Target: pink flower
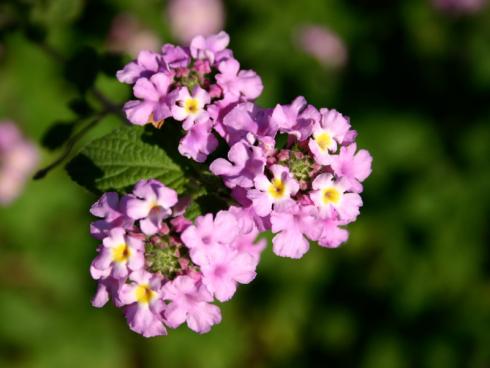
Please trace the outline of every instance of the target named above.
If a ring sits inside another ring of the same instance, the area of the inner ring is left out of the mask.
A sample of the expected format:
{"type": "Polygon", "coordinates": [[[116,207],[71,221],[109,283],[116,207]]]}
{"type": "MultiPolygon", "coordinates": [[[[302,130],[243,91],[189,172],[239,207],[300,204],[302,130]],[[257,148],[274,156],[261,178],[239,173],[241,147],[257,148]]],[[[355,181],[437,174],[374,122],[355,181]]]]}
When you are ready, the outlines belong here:
{"type": "Polygon", "coordinates": [[[161,278],[143,270],[131,273],[130,277],[131,283],[122,285],[119,290],[119,298],[123,306],[127,305],[125,309],[125,314],[129,325],[132,330],[146,337],[158,336],[167,334],[166,329],[163,323],[162,313],[165,306],[162,299],[161,282],[161,278]]]}
{"type": "Polygon", "coordinates": [[[223,117],[222,122],[224,130],[224,137],[230,146],[242,139],[245,139],[250,132],[257,137],[258,137],[261,142],[265,138],[273,142],[274,140],[273,136],[276,134],[277,130],[270,123],[271,109],[264,109],[251,102],[245,102],[237,105],[223,117]]]}
{"type": "Polygon", "coordinates": [[[265,158],[261,149],[252,145],[251,143],[246,140],[241,140],[233,145],[228,152],[228,160],[221,158],[216,159],[210,166],[210,170],[216,175],[222,177],[226,186],[232,188],[239,186],[246,188],[252,187],[254,178],[260,173],[262,173],[265,163],[265,158]]]}
{"type": "Polygon", "coordinates": [[[198,333],[205,333],[209,331],[213,325],[221,322],[221,314],[220,309],[216,306],[209,303],[213,301],[212,294],[207,290],[205,286],[188,276],[178,276],[175,280],[167,282],[164,286],[162,290],[163,299],[170,301],[164,312],[166,322],[170,327],[176,328],[186,321],[189,328],[198,333]]]}
{"type": "Polygon", "coordinates": [[[216,75],[216,79],[218,84],[223,90],[225,100],[231,102],[238,101],[242,96],[246,99],[252,100],[257,98],[261,93],[263,89],[263,85],[261,80],[257,73],[251,70],[240,70],[240,64],[236,59],[230,58],[220,63],[218,68],[221,73],[216,75]]]}
{"type": "Polygon", "coordinates": [[[369,152],[363,149],[356,153],[357,145],[354,143],[345,147],[341,147],[339,154],[332,157],[331,165],[336,175],[346,182],[348,189],[358,193],[362,192],[363,188],[361,184],[371,173],[372,157],[369,152]]]}
{"type": "Polygon", "coordinates": [[[322,232],[320,236],[317,241],[320,246],[328,248],[335,248],[339,246],[348,239],[348,231],[344,229],[339,227],[339,222],[331,219],[320,220],[319,225],[322,229],[322,232]]]}
{"type": "Polygon", "coordinates": [[[191,253],[192,260],[199,264],[202,275],[202,282],[217,299],[222,302],[229,300],[236,293],[237,283],[246,284],[251,282],[255,277],[258,260],[250,254],[240,252],[227,246],[219,246],[212,256],[204,259],[195,260],[191,253]]]}
{"type": "Polygon", "coordinates": [[[191,158],[198,162],[203,162],[207,159],[208,155],[216,149],[218,145],[218,141],[212,132],[212,122],[209,120],[194,124],[186,133],[186,135],[181,140],[178,149],[180,154],[186,157],[191,158]]]}
{"type": "Polygon", "coordinates": [[[109,236],[103,239],[103,244],[99,250],[99,253],[92,263],[90,270],[91,274],[94,279],[106,278],[110,276],[116,279],[124,279],[132,271],[140,270],[144,265],[144,243],[139,239],[127,234],[125,230],[121,228],[114,228],[109,232],[109,236]]]}
{"type": "Polygon", "coordinates": [[[318,223],[316,209],[312,206],[301,206],[291,200],[277,205],[271,215],[272,232],[276,234],[273,239],[273,249],[274,253],[283,257],[295,258],[300,258],[309,250],[309,242],[307,238],[311,240],[317,240],[321,232],[321,228],[318,223]]]}
{"type": "Polygon", "coordinates": [[[195,221],[195,225],[191,225],[182,233],[181,238],[183,242],[190,250],[191,259],[198,264],[206,262],[206,259],[214,256],[214,253],[218,251],[221,246],[230,244],[235,240],[238,234],[237,222],[234,216],[225,211],[219,211],[213,220],[213,214],[207,214],[203,216],[199,216],[195,221]]]}
{"type": "Polygon", "coordinates": [[[309,146],[315,158],[316,162],[322,165],[329,165],[331,162],[331,158],[330,153],[337,151],[337,145],[342,144],[346,135],[350,128],[350,125],[346,118],[336,111],[334,110],[320,109],[321,119],[319,122],[315,122],[313,126],[313,138],[310,139],[309,146]]]}
{"type": "Polygon", "coordinates": [[[210,103],[210,98],[207,92],[197,85],[191,95],[186,87],[182,87],[179,91],[175,103],[172,107],[172,116],[179,121],[184,121],[183,125],[183,129],[188,130],[196,123],[204,122],[209,119],[209,115],[205,109],[205,106],[210,103]]]}
{"type": "Polygon", "coordinates": [[[188,67],[190,60],[190,56],[188,50],[181,47],[170,44],[165,44],[161,50],[163,59],[165,63],[168,70],[188,67]]]}
{"type": "Polygon", "coordinates": [[[93,204],[90,210],[91,214],[103,219],[95,221],[90,224],[90,232],[93,237],[101,240],[107,236],[110,230],[116,227],[121,227],[129,230],[133,224],[133,220],[126,216],[124,212],[125,204],[125,200],[120,200],[119,195],[115,192],[108,192],[103,194],[97,202],[93,204]]]}
{"type": "Polygon", "coordinates": [[[110,277],[102,279],[99,279],[96,293],[92,300],[92,306],[99,308],[103,307],[108,301],[110,296],[112,296],[115,306],[120,307],[121,303],[118,297],[118,291],[123,282],[120,280],[110,277]]]}
{"type": "Polygon", "coordinates": [[[196,35],[202,35],[207,36],[215,33],[222,29],[224,24],[224,12],[223,5],[221,0],[171,0],[168,4],[168,19],[172,33],[175,37],[187,45],[196,35]]]}
{"type": "Polygon", "coordinates": [[[216,35],[212,35],[206,38],[202,36],[197,36],[193,38],[190,44],[190,48],[192,57],[199,59],[207,59],[210,63],[214,63],[215,59],[217,62],[224,60],[223,56],[227,57],[231,56],[226,54],[226,48],[228,45],[230,40],[229,36],[226,32],[222,31],[216,35]]]}
{"type": "Polygon", "coordinates": [[[311,134],[312,128],[314,123],[320,121],[320,114],[314,106],[308,104],[304,97],[300,96],[295,99],[290,105],[276,105],[271,116],[271,123],[273,126],[277,126],[280,131],[294,135],[300,140],[304,140],[311,134]]]}
{"type": "Polygon", "coordinates": [[[347,62],[347,49],[342,39],[332,31],[322,26],[316,25],[309,25],[307,26],[300,27],[294,35],[297,47],[317,60],[323,65],[336,68],[341,67],[347,62]]]}
{"type": "Polygon", "coordinates": [[[159,46],[159,40],[156,34],[147,28],[133,16],[129,14],[118,14],[112,21],[110,31],[106,42],[109,50],[114,52],[127,53],[133,56],[137,56],[142,49],[156,51],[159,46]]]}
{"type": "Polygon", "coordinates": [[[359,207],[362,206],[362,200],[358,193],[347,193],[346,190],[347,184],[342,180],[335,182],[331,174],[321,174],[314,179],[312,186],[314,190],[310,196],[319,209],[321,216],[325,218],[335,218],[336,214],[340,220],[348,222],[354,221],[359,214],[359,207]]]}
{"type": "Polygon", "coordinates": [[[141,100],[131,100],[124,105],[124,111],[128,120],[134,124],[139,125],[144,125],[148,123],[157,123],[162,121],[171,115],[170,107],[172,103],[172,95],[168,94],[169,88],[174,79],[170,76],[163,73],[157,73],[149,78],[139,78],[133,88],[134,95],[141,100]]]}
{"type": "Polygon", "coordinates": [[[262,239],[258,241],[256,240],[260,232],[265,230],[267,228],[262,226],[262,222],[257,226],[258,219],[256,214],[252,207],[246,207],[248,208],[232,206],[227,211],[233,215],[238,223],[239,235],[231,245],[231,247],[241,253],[247,253],[259,261],[261,253],[265,248],[267,244],[266,240],[262,239]]]}
{"type": "Polygon", "coordinates": [[[287,167],[280,165],[272,165],[269,169],[272,174],[272,180],[270,180],[263,174],[257,175],[254,180],[255,188],[248,191],[247,197],[252,200],[254,209],[257,215],[264,217],[271,213],[273,204],[279,203],[290,199],[290,197],[296,194],[299,189],[298,183],[292,176],[287,167]]]}
{"type": "Polygon", "coordinates": [[[470,14],[475,13],[483,9],[487,3],[487,0],[433,0],[434,6],[449,13],[460,14],[470,14]]]}
{"type": "Polygon", "coordinates": [[[141,220],[140,223],[141,230],[147,235],[154,235],[159,229],[163,220],[171,215],[172,212],[171,207],[177,203],[177,193],[173,190],[167,187],[156,180],[140,180],[135,186],[133,193],[134,197],[127,199],[127,216],[135,220],[141,220]]]}
{"type": "Polygon", "coordinates": [[[116,73],[117,78],[120,82],[129,84],[133,84],[140,78],[150,78],[154,74],[158,72],[161,68],[160,61],[161,56],[157,53],[149,51],[144,50],[139,52],[138,56],[136,60],[128,64],[121,70],[116,73]]]}
{"type": "Polygon", "coordinates": [[[0,122],[0,205],[6,205],[10,203],[19,196],[24,186],[26,181],[32,173],[38,162],[38,153],[35,147],[22,136],[18,128],[12,122],[0,122]]]}

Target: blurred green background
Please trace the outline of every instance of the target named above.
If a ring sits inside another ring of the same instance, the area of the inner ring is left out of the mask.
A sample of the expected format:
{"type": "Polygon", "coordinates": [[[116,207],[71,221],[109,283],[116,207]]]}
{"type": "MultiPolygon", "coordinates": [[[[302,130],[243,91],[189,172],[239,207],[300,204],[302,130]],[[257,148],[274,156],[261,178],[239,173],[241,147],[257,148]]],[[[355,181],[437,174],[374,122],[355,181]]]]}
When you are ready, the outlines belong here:
{"type": "MultiPolygon", "coordinates": [[[[318,107],[335,108],[350,116],[354,128],[359,131],[358,145],[369,150],[374,157],[373,172],[365,185],[364,206],[357,222],[349,226],[350,239],[342,248],[331,250],[316,246],[299,262],[274,256],[269,247],[264,253],[255,282],[241,287],[232,301],[222,305],[223,322],[201,337],[184,326],[162,338],[145,339],[129,331],[122,313],[109,305],[99,310],[89,306],[96,285],[87,272],[97,244],[88,234],[89,206],[96,198],[72,182],[60,167],[43,180],[28,183],[25,193],[10,207],[0,209],[0,367],[260,367],[355,366],[371,368],[422,367],[490,367],[490,7],[466,16],[437,10],[429,0],[396,1],[392,0],[280,0],[232,0],[225,2],[225,30],[231,34],[231,47],[244,68],[256,69],[266,85],[259,103],[270,107],[302,95],[318,107]],[[309,24],[324,26],[336,33],[345,44],[347,59],[345,65],[325,65],[299,48],[295,30],[309,24]]],[[[161,1],[98,0],[70,0],[0,1],[0,118],[12,118],[32,140],[39,142],[52,122],[70,122],[77,118],[67,105],[80,94],[70,81],[74,76],[56,60],[50,47],[66,58],[88,45],[103,53],[108,49],[108,36],[114,17],[122,13],[129,14],[162,43],[175,41],[165,12],[167,4],[161,1]]],[[[129,97],[129,87],[119,84],[114,77],[99,73],[96,87],[119,104],[129,97]]],[[[115,115],[105,118],[76,148],[122,124],[115,115]]],[[[42,149],[42,167],[61,154],[42,149]]]]}

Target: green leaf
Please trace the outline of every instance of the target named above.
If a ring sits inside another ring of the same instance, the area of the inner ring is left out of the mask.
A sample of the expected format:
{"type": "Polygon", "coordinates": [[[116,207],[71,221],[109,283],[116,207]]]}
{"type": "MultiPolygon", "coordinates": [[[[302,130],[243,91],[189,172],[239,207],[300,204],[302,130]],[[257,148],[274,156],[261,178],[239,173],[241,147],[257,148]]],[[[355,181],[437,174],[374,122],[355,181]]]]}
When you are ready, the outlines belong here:
{"type": "MultiPolygon", "coordinates": [[[[121,192],[129,190],[138,180],[153,178],[158,180],[182,194],[190,180],[188,173],[188,168],[185,161],[180,158],[177,151],[166,146],[161,138],[163,134],[150,127],[145,128],[136,126],[131,126],[118,129],[105,136],[90,143],[75,157],[68,163],[66,169],[73,180],[93,192],[98,193],[113,190],[121,192]],[[172,156],[172,151],[177,154],[172,156]]],[[[178,142],[178,138],[174,137],[174,141],[178,142]]]]}

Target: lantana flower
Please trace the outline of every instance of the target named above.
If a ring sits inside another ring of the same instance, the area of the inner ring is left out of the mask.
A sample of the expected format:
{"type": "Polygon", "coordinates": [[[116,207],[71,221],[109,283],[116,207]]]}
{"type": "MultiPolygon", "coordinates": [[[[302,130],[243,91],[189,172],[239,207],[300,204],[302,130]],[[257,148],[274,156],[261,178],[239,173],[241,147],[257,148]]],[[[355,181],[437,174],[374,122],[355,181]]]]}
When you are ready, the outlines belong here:
{"type": "Polygon", "coordinates": [[[358,193],[347,193],[346,191],[345,184],[341,181],[335,182],[331,174],[321,174],[313,181],[312,186],[314,190],[311,195],[311,198],[320,210],[320,214],[324,217],[334,217],[336,213],[339,219],[345,221],[353,221],[359,215],[359,208],[362,204],[362,200],[358,193]]]}
{"type": "Polygon", "coordinates": [[[319,122],[315,122],[313,126],[313,136],[309,141],[309,147],[314,156],[316,162],[322,165],[327,165],[331,163],[331,153],[336,152],[338,144],[343,143],[344,138],[350,128],[350,125],[346,118],[336,111],[334,110],[320,109],[321,119],[319,122]]]}
{"type": "Polygon", "coordinates": [[[255,190],[248,191],[248,198],[252,200],[255,212],[260,216],[267,216],[271,212],[273,204],[282,202],[287,200],[299,190],[299,186],[296,180],[292,176],[287,167],[280,165],[274,165],[270,167],[270,171],[272,174],[272,179],[270,180],[263,174],[257,175],[254,180],[255,190]]]}
{"type": "Polygon", "coordinates": [[[200,87],[195,87],[191,94],[188,89],[189,88],[184,87],[179,90],[175,103],[172,108],[172,115],[176,120],[183,121],[183,129],[188,130],[197,122],[201,122],[205,121],[210,117],[204,108],[210,101],[208,93],[200,87]]]}
{"type": "Polygon", "coordinates": [[[98,256],[94,260],[91,267],[91,273],[94,278],[98,279],[109,276],[116,279],[121,279],[126,278],[131,271],[135,271],[141,268],[144,263],[144,258],[143,254],[144,248],[143,242],[139,239],[126,233],[125,229],[119,228],[114,228],[109,232],[109,236],[103,239],[103,244],[100,248],[98,256]]]}
{"type": "Polygon", "coordinates": [[[118,297],[122,304],[127,306],[125,309],[125,314],[129,325],[132,330],[146,337],[158,336],[167,334],[162,315],[165,305],[163,302],[161,294],[161,279],[157,276],[143,270],[132,272],[129,278],[130,282],[121,286],[118,293],[118,297]]]}
{"type": "Polygon", "coordinates": [[[92,306],[101,307],[111,299],[116,307],[123,309],[129,325],[132,330],[146,337],[165,335],[168,327],[175,328],[186,321],[189,328],[199,333],[208,332],[213,325],[222,321],[219,307],[211,303],[216,299],[220,301],[228,301],[236,291],[238,284],[249,283],[254,279],[261,252],[264,248],[263,240],[255,245],[255,238],[259,231],[252,216],[238,208],[222,211],[215,215],[207,214],[200,216],[193,222],[183,217],[189,201],[183,198],[179,201],[175,192],[156,180],[140,180],[131,193],[120,198],[114,193],[105,193],[92,207],[92,213],[106,219],[107,232],[95,234],[104,238],[90,269],[92,277],[98,281],[97,291],[92,301],[92,306]],[[132,223],[129,229],[115,226],[120,216],[131,219],[132,223]],[[153,226],[149,232],[149,223],[153,226]]]}
{"type": "Polygon", "coordinates": [[[124,106],[124,111],[128,120],[137,125],[144,125],[150,122],[156,124],[160,123],[165,119],[171,115],[170,107],[172,103],[172,96],[168,94],[170,85],[172,82],[172,77],[163,73],[156,73],[148,79],[146,78],[139,78],[133,87],[134,95],[141,100],[134,100],[127,102],[124,106]]]}

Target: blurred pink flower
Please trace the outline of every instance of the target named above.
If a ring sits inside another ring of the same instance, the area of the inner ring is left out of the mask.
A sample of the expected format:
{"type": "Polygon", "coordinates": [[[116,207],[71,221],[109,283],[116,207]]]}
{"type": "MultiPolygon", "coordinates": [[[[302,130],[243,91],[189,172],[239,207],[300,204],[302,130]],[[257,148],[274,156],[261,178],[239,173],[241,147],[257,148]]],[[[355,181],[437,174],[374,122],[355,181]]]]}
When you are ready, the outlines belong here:
{"type": "Polygon", "coordinates": [[[434,6],[439,9],[445,11],[452,13],[460,14],[467,13],[465,14],[475,13],[482,9],[486,4],[488,0],[433,0],[434,6]]]}
{"type": "Polygon", "coordinates": [[[218,32],[223,28],[225,15],[223,5],[221,0],[170,0],[168,4],[166,15],[173,35],[180,41],[187,44],[191,41],[193,37],[198,35],[207,36],[218,32]]]}
{"type": "Polygon", "coordinates": [[[136,58],[140,50],[146,50],[157,51],[160,45],[160,41],[157,35],[150,30],[146,28],[134,17],[128,14],[118,14],[113,20],[106,42],[108,49],[113,52],[126,53],[136,58]]]}
{"type": "Polygon", "coordinates": [[[11,122],[0,122],[0,205],[6,205],[10,203],[20,194],[27,179],[32,173],[38,162],[38,154],[36,148],[22,136],[18,128],[11,122]]]}
{"type": "Polygon", "coordinates": [[[347,58],[347,49],[343,41],[339,36],[329,29],[319,25],[306,25],[298,28],[294,34],[294,40],[297,47],[306,53],[318,60],[322,65],[336,68],[345,65],[347,58]]]}

